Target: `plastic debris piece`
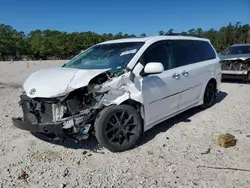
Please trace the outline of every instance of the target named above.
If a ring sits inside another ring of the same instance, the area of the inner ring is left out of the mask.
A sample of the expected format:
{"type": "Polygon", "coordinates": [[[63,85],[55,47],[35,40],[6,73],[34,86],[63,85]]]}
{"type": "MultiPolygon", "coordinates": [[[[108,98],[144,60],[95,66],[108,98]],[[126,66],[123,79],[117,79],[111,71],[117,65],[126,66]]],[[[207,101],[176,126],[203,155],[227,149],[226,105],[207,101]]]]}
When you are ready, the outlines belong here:
{"type": "Polygon", "coordinates": [[[66,177],[67,176],[69,172],[68,168],[66,168],[63,173],[63,177],[66,177]]]}
{"type": "Polygon", "coordinates": [[[19,178],[18,176],[18,179],[23,179],[24,180],[28,178],[28,175],[22,168],[21,171],[19,178]]]}
{"type": "Polygon", "coordinates": [[[208,148],[207,150],[201,153],[202,155],[209,154],[211,150],[211,148],[208,148]]]}

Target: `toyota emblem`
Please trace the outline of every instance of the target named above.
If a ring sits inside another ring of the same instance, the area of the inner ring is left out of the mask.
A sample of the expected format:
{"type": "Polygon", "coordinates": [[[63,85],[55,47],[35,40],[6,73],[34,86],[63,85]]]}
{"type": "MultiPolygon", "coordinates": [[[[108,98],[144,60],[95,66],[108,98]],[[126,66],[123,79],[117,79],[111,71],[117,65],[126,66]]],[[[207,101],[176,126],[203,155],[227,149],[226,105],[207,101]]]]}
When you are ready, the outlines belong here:
{"type": "Polygon", "coordinates": [[[34,89],[31,89],[29,93],[31,94],[29,95],[34,95],[36,91],[36,89],[32,88],[34,89]]]}

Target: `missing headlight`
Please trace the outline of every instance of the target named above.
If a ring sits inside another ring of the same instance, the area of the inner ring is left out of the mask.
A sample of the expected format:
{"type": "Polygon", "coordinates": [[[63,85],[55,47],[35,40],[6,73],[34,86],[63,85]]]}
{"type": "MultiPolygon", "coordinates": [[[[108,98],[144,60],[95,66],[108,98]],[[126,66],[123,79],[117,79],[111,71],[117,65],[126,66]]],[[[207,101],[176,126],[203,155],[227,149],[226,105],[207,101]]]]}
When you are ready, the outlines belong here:
{"type": "Polygon", "coordinates": [[[67,100],[66,103],[68,108],[68,112],[69,111],[71,115],[74,115],[80,112],[80,111],[83,107],[83,106],[82,102],[78,99],[72,98],[74,99],[67,100]]]}

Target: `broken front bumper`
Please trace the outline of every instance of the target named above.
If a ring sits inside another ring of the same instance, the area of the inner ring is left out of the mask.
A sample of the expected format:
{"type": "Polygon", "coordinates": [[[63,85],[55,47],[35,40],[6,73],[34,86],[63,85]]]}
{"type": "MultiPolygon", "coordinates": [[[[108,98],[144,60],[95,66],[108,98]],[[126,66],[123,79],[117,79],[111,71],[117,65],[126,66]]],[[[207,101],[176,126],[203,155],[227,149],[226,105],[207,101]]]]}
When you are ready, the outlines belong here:
{"type": "Polygon", "coordinates": [[[241,71],[225,70],[220,71],[222,72],[222,78],[232,79],[236,78],[234,79],[246,79],[248,72],[249,71],[241,71]]]}
{"type": "Polygon", "coordinates": [[[13,125],[17,128],[28,131],[36,133],[53,133],[57,135],[62,135],[63,133],[63,128],[62,130],[63,124],[63,122],[49,123],[31,123],[24,121],[20,118],[12,118],[13,125]]]}

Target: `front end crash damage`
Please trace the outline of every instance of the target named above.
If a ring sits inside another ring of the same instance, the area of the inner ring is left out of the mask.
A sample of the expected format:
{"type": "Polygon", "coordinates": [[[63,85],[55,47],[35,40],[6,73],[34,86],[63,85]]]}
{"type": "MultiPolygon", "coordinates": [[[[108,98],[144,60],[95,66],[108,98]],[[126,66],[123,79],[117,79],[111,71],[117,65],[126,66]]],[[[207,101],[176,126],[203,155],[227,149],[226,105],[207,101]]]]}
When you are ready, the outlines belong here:
{"type": "Polygon", "coordinates": [[[250,71],[250,57],[231,57],[229,58],[225,58],[221,59],[221,64],[222,76],[225,78],[232,78],[237,77],[237,78],[241,77],[242,79],[246,78],[248,74],[250,71]]]}
{"type": "Polygon", "coordinates": [[[93,132],[93,124],[98,113],[105,107],[111,105],[118,105],[129,99],[142,103],[142,99],[139,81],[137,85],[139,86],[138,89],[135,83],[130,80],[129,76],[129,72],[111,77],[106,73],[101,74],[92,79],[87,86],[75,90],[62,97],[46,98],[31,98],[24,94],[20,96],[21,100],[20,103],[23,113],[23,117],[15,118],[11,118],[15,127],[32,132],[41,133],[47,135],[52,133],[55,138],[62,138],[65,136],[69,137],[77,141],[79,140],[88,138],[89,134],[93,132]]]}

